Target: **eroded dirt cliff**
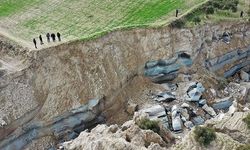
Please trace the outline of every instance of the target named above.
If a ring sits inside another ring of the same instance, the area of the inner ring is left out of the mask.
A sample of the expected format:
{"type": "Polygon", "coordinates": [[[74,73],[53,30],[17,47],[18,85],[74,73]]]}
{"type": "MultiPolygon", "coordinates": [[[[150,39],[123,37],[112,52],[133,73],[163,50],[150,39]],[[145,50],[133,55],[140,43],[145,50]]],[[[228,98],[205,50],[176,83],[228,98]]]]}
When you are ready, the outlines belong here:
{"type": "Polygon", "coordinates": [[[204,61],[223,55],[231,51],[239,49],[246,50],[250,44],[250,24],[222,23],[218,25],[211,25],[199,26],[192,29],[174,29],[167,27],[159,29],[140,29],[125,31],[117,31],[95,40],[83,42],[79,41],[68,43],[42,50],[29,52],[17,46],[11,46],[8,41],[1,39],[2,43],[0,61],[0,114],[0,118],[8,124],[0,130],[6,133],[7,128],[10,132],[32,120],[35,121],[48,121],[62,113],[78,107],[85,103],[90,99],[97,97],[105,97],[105,105],[104,114],[109,122],[124,122],[129,117],[125,111],[129,101],[141,104],[140,107],[149,99],[147,95],[149,89],[154,89],[161,88],[143,77],[143,71],[144,65],[147,61],[168,58],[173,56],[178,52],[185,52],[190,55],[194,62],[192,70],[181,70],[180,73],[203,74],[203,70],[198,68],[205,68],[204,61]],[[232,36],[229,43],[225,43],[220,38],[224,32],[230,32],[232,36]]]}

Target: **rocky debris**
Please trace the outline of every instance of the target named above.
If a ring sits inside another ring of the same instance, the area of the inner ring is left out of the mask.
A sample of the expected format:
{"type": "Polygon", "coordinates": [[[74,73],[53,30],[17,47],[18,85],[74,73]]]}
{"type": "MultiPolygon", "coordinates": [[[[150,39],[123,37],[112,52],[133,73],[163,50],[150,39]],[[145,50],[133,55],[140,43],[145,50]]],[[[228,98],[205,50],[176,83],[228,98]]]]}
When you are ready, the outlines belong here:
{"type": "Polygon", "coordinates": [[[148,114],[150,119],[158,119],[162,123],[164,128],[173,131],[174,135],[179,135],[186,132],[185,128],[189,130],[195,126],[204,125],[207,120],[220,116],[222,119],[225,112],[226,113],[232,115],[238,110],[242,110],[244,108],[240,105],[238,105],[238,101],[247,95],[248,91],[248,85],[244,85],[233,83],[229,83],[227,87],[222,91],[216,91],[212,88],[206,92],[211,92],[210,97],[208,97],[205,92],[206,90],[202,83],[198,82],[187,81],[178,84],[174,84],[179,88],[173,90],[165,85],[169,85],[165,83],[163,85],[166,91],[158,93],[157,97],[151,98],[161,105],[153,105],[152,107],[142,110],[148,114]],[[224,96],[226,95],[228,96],[224,98],[219,98],[224,96]]]}
{"type": "Polygon", "coordinates": [[[244,82],[249,82],[250,76],[249,74],[242,70],[240,72],[240,76],[241,80],[246,81],[244,82]]]}
{"type": "Polygon", "coordinates": [[[216,97],[217,95],[217,93],[215,89],[210,88],[210,90],[213,95],[213,97],[216,97]]]}
{"type": "Polygon", "coordinates": [[[190,101],[199,101],[202,95],[202,94],[199,90],[195,88],[195,89],[192,90],[188,92],[189,99],[186,100],[190,101]]]}
{"type": "Polygon", "coordinates": [[[183,119],[185,123],[187,119],[188,121],[190,118],[190,116],[187,109],[185,108],[181,108],[183,109],[180,109],[182,121],[183,119]]]}
{"type": "Polygon", "coordinates": [[[34,140],[47,136],[52,136],[59,141],[64,140],[69,140],[76,137],[80,132],[84,130],[92,127],[99,123],[103,123],[104,119],[100,114],[103,109],[103,103],[104,103],[103,99],[92,99],[85,104],[78,108],[72,110],[52,119],[51,121],[47,122],[33,122],[23,126],[20,132],[18,135],[12,134],[0,142],[0,150],[20,150],[24,148],[28,144],[34,140]]]}
{"type": "MultiPolygon", "coordinates": [[[[165,150],[167,145],[161,137],[161,136],[154,132],[150,130],[143,130],[139,128],[136,124],[138,121],[148,115],[142,113],[136,112],[133,120],[124,123],[120,129],[117,125],[112,125],[108,127],[107,125],[99,125],[93,129],[89,133],[88,131],[84,131],[75,139],[61,144],[60,148],[66,150],[83,150],[81,149],[88,150],[118,150],[123,149],[136,150],[140,149],[141,150],[165,150]]],[[[165,139],[168,133],[163,131],[160,132],[165,133],[165,139]]]]}
{"type": "MultiPolygon", "coordinates": [[[[176,150],[205,149],[203,150],[216,149],[214,150],[220,149],[225,150],[232,149],[236,149],[240,145],[249,142],[250,132],[247,128],[247,125],[241,120],[250,112],[236,112],[233,116],[225,114],[223,115],[219,115],[212,119],[205,124],[211,126],[216,129],[216,140],[211,143],[208,147],[204,147],[200,146],[194,138],[193,130],[185,135],[183,139],[171,147],[169,148],[160,146],[165,143],[162,138],[157,134],[147,130],[142,130],[136,125],[134,120],[131,120],[123,124],[121,129],[117,125],[113,125],[109,127],[105,125],[99,125],[90,132],[85,131],[81,133],[79,137],[71,141],[65,142],[61,145],[61,149],[70,150],[72,149],[77,150],[85,149],[83,150],[107,150],[128,149],[135,150],[139,149],[144,150],[163,150],[167,149],[176,150]]],[[[190,130],[195,125],[190,121],[188,121],[183,124],[190,130]]],[[[148,115],[136,113],[138,115],[133,119],[139,119],[148,115]]]]}
{"type": "Polygon", "coordinates": [[[191,106],[189,104],[185,103],[184,103],[180,106],[183,108],[189,108],[191,106]]]}
{"type": "Polygon", "coordinates": [[[208,106],[206,103],[202,108],[210,115],[213,117],[215,117],[217,115],[213,108],[208,106]]]}
{"type": "Polygon", "coordinates": [[[231,97],[227,97],[227,98],[222,99],[218,102],[217,102],[212,105],[213,109],[218,110],[228,110],[228,109],[233,103],[231,99],[231,97]]]}
{"type": "Polygon", "coordinates": [[[198,102],[199,104],[199,105],[203,106],[204,105],[208,102],[207,101],[206,99],[202,99],[198,102]]]}
{"type": "Polygon", "coordinates": [[[155,100],[159,102],[170,102],[176,99],[175,95],[170,92],[163,92],[156,94],[156,95],[154,99],[155,100]]]}
{"type": "Polygon", "coordinates": [[[180,53],[177,53],[175,57],[166,60],[150,61],[145,64],[145,76],[147,76],[151,78],[153,82],[160,83],[167,81],[170,81],[176,78],[178,74],[178,71],[183,67],[189,67],[192,65],[192,61],[191,56],[183,52],[180,53]]]}
{"type": "Polygon", "coordinates": [[[205,89],[201,83],[191,83],[190,86],[187,91],[188,99],[186,100],[191,101],[199,101],[202,95],[202,94],[205,90],[205,89]]]}
{"type": "Polygon", "coordinates": [[[192,120],[193,124],[196,125],[200,125],[204,124],[205,120],[200,116],[196,116],[198,117],[194,117],[192,120]]]}
{"type": "Polygon", "coordinates": [[[171,130],[176,133],[179,133],[185,130],[185,128],[190,129],[195,126],[204,124],[206,120],[217,115],[215,111],[212,107],[208,106],[206,99],[202,99],[202,95],[205,89],[201,83],[197,82],[189,82],[180,86],[183,92],[179,92],[180,88],[172,94],[171,92],[159,92],[158,97],[153,98],[162,105],[154,105],[148,108],[142,110],[140,111],[144,112],[148,114],[150,119],[159,119],[162,124],[164,128],[171,130]],[[183,95],[187,97],[182,99],[182,101],[178,99],[183,95]],[[194,95],[190,94],[194,91],[199,94],[194,95]],[[175,97],[177,93],[179,97],[175,97]],[[181,106],[178,104],[182,102],[181,106]]]}
{"type": "Polygon", "coordinates": [[[248,97],[250,90],[250,83],[246,82],[247,83],[239,83],[241,84],[230,82],[224,90],[224,94],[225,93],[231,97],[232,102],[235,98],[239,103],[244,104],[248,101],[248,97]]]}
{"type": "MultiPolygon", "coordinates": [[[[144,116],[145,118],[154,119],[154,120],[156,119],[160,120],[160,121],[162,125],[165,129],[169,129],[169,121],[166,111],[164,107],[160,105],[156,105],[149,108],[143,109],[142,108],[141,112],[146,114],[148,115],[144,116]]],[[[134,117],[137,116],[135,113],[134,117]]],[[[134,119],[135,121],[138,119],[134,119]]],[[[144,115],[139,115],[142,116],[144,115]]]]}
{"type": "Polygon", "coordinates": [[[174,105],[172,108],[171,112],[172,124],[173,131],[181,131],[182,129],[182,124],[181,115],[180,108],[178,106],[174,105]]]}
{"type": "Polygon", "coordinates": [[[194,124],[190,121],[186,121],[184,124],[185,127],[189,129],[193,128],[194,126],[194,124]]]}
{"type": "Polygon", "coordinates": [[[233,101],[233,103],[229,108],[228,112],[227,113],[231,115],[235,113],[236,112],[238,108],[237,105],[237,101],[233,101]]]}
{"type": "Polygon", "coordinates": [[[149,108],[145,109],[144,109],[141,111],[147,113],[148,114],[150,119],[163,117],[166,116],[166,112],[164,107],[160,105],[156,105],[149,108]]]}

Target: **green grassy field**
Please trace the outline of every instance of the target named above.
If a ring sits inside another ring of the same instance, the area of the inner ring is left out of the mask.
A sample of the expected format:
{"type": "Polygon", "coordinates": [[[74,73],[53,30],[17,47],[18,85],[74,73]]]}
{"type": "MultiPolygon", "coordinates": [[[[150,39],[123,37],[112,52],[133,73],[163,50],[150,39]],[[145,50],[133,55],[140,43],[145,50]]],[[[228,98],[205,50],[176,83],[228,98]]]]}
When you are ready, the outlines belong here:
{"type": "Polygon", "coordinates": [[[184,13],[194,6],[206,1],[204,0],[0,0],[0,28],[19,38],[30,42],[32,38],[48,32],[61,32],[65,41],[77,39],[88,39],[102,34],[109,31],[119,28],[143,27],[160,26],[171,20],[175,19],[174,18],[176,8],[180,9],[182,14],[184,13]]]}
{"type": "MultiPolygon", "coordinates": [[[[250,19],[250,15],[248,14],[250,11],[250,0],[239,0],[239,3],[237,7],[237,11],[235,12],[234,12],[231,10],[223,10],[215,9],[215,10],[214,14],[206,14],[202,9],[200,10],[195,11],[189,15],[188,14],[187,19],[186,26],[191,27],[195,25],[194,18],[197,17],[198,17],[202,20],[201,21],[199,24],[195,24],[198,25],[200,25],[210,23],[218,23],[222,21],[227,21],[232,22],[230,21],[239,22],[246,22],[250,19]],[[244,11],[244,16],[242,19],[240,16],[240,12],[243,11],[244,11]]],[[[227,0],[228,3],[229,0],[227,0]]]]}

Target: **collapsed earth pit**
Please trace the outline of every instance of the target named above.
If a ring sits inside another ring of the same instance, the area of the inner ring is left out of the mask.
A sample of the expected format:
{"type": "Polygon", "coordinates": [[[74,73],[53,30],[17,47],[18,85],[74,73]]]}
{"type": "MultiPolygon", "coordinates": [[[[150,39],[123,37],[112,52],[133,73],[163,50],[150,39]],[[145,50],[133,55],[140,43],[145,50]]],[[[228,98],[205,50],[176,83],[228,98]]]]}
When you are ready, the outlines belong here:
{"type": "MultiPolygon", "coordinates": [[[[127,31],[116,31],[100,38],[90,41],[77,41],[37,51],[32,51],[28,52],[18,47],[11,47],[12,53],[8,53],[8,47],[4,46],[1,47],[1,60],[12,59],[16,59],[23,63],[10,72],[5,73],[0,78],[0,110],[1,114],[0,118],[7,124],[0,129],[0,133],[8,133],[8,138],[0,143],[3,148],[25,133],[31,130],[20,129],[21,126],[25,126],[29,124],[38,124],[43,127],[50,123],[57,123],[57,117],[65,119],[64,113],[72,112],[72,109],[77,109],[81,106],[89,106],[84,104],[88,103],[90,99],[97,98],[103,99],[100,114],[105,117],[106,122],[113,123],[122,123],[132,117],[126,111],[128,102],[137,103],[141,107],[145,107],[151,103],[149,94],[150,90],[161,90],[160,86],[151,82],[148,78],[144,77],[144,66],[147,61],[170,58],[174,56],[179,52],[184,52],[192,57],[193,65],[190,70],[180,69],[180,74],[203,73],[201,68],[204,68],[204,61],[221,56],[231,51],[239,49],[245,51],[250,46],[250,28],[249,24],[239,24],[223,23],[218,25],[207,25],[190,29],[175,29],[167,27],[159,29],[138,29],[127,31]],[[218,38],[226,31],[232,33],[233,36],[229,45],[218,38]],[[216,41],[214,37],[218,37],[216,41]]],[[[23,145],[26,147],[35,147],[43,142],[42,147],[49,147],[51,143],[55,142],[54,135],[45,135],[51,138],[48,140],[42,136],[23,145]]],[[[231,63],[221,67],[222,73],[217,73],[223,77],[223,73],[235,65],[233,60],[231,63]]],[[[181,78],[177,77],[174,82],[182,82],[181,78]]],[[[70,117],[76,115],[71,113],[65,116],[70,117]]],[[[3,44],[8,45],[8,41],[4,40],[3,44]]],[[[95,116],[92,118],[97,118],[100,116],[95,116]]]]}

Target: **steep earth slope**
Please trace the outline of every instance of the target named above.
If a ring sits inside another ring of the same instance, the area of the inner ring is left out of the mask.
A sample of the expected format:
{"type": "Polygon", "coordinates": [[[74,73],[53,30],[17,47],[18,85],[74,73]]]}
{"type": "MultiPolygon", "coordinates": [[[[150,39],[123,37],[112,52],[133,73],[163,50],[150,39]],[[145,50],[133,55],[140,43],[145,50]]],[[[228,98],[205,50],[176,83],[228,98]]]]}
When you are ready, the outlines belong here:
{"type": "MultiPolygon", "coordinates": [[[[10,133],[18,127],[24,126],[28,121],[32,120],[36,122],[41,120],[47,122],[69,110],[79,107],[93,98],[98,97],[105,97],[104,108],[104,114],[109,122],[122,122],[129,119],[125,111],[129,100],[134,102],[147,100],[145,91],[147,87],[156,88],[160,88],[154,84],[143,78],[143,68],[146,61],[151,60],[172,57],[178,52],[185,52],[191,56],[194,61],[193,71],[182,71],[182,73],[192,73],[203,74],[202,70],[196,69],[205,66],[205,61],[225,54],[238,49],[245,51],[249,49],[250,41],[250,24],[223,23],[218,25],[207,25],[190,29],[175,29],[167,27],[159,29],[141,29],[126,31],[122,31],[113,32],[101,38],[91,41],[85,42],[77,41],[72,43],[68,43],[42,50],[27,52],[17,46],[10,46],[9,42],[1,39],[2,43],[0,61],[1,59],[0,94],[0,101],[1,105],[0,109],[1,119],[8,124],[0,130],[4,133],[11,128],[10,133]],[[223,42],[220,37],[226,32],[233,33],[229,44],[223,42]]],[[[221,70],[227,71],[227,67],[222,66],[221,70]]],[[[234,66],[236,61],[230,62],[230,66],[234,66]]],[[[43,147],[50,146],[45,144],[43,147]]]]}

